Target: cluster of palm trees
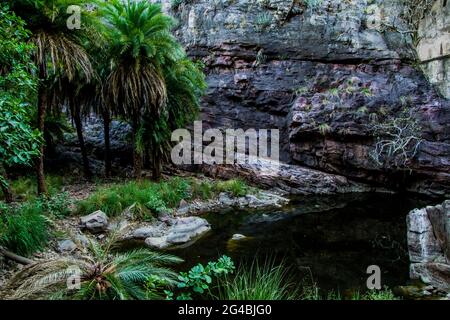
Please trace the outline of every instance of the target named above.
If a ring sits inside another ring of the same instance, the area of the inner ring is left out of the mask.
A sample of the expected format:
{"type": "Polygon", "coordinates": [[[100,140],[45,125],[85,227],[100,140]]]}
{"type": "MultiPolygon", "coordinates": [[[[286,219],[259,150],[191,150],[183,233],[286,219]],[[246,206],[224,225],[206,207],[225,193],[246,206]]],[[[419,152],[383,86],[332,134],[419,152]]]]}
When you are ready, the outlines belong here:
{"type": "MultiPolygon", "coordinates": [[[[206,87],[204,76],[199,66],[188,58],[182,47],[171,33],[175,21],[161,12],[161,6],[142,0],[13,0],[10,5],[12,10],[24,19],[32,35],[30,40],[35,46],[34,59],[38,72],[37,126],[41,132],[45,131],[46,116],[64,110],[68,111],[75,125],[81,149],[85,176],[89,179],[91,171],[83,137],[82,117],[94,112],[103,118],[105,142],[105,175],[111,175],[111,157],[109,147],[109,128],[112,117],[116,116],[127,120],[132,127],[133,147],[133,175],[140,179],[144,155],[152,163],[154,179],[160,178],[162,164],[168,153],[170,145],[170,132],[191,122],[199,111],[199,99],[206,87]],[[75,4],[81,11],[81,29],[70,29],[67,25],[67,8],[75,4]]],[[[42,146],[37,165],[38,193],[43,194],[47,192],[44,174],[44,146],[42,146]]]]}

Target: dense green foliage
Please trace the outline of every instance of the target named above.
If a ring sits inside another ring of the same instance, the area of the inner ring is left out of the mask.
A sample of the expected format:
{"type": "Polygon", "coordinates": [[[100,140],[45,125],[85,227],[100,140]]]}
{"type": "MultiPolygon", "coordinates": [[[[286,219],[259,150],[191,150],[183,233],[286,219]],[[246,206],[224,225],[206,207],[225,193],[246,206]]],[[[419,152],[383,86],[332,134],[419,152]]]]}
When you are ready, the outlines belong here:
{"type": "Polygon", "coordinates": [[[36,87],[36,82],[34,74],[35,69],[31,59],[31,54],[34,48],[26,42],[30,34],[25,28],[25,22],[9,11],[7,7],[1,4],[0,9],[0,183],[6,188],[8,183],[3,175],[3,171],[7,168],[16,165],[30,165],[33,158],[39,154],[40,134],[31,128],[30,111],[33,107],[33,97],[36,87]]]}
{"type": "Polygon", "coordinates": [[[120,214],[130,207],[139,217],[147,219],[165,210],[178,207],[181,200],[190,200],[197,199],[208,200],[222,192],[226,192],[236,196],[245,196],[249,190],[248,186],[240,180],[235,180],[212,182],[206,181],[199,181],[195,179],[185,179],[176,177],[168,180],[157,183],[149,181],[133,181],[123,184],[119,184],[107,187],[101,187],[87,199],[79,203],[77,207],[77,214],[83,215],[91,213],[97,210],[101,210],[110,216],[114,216],[120,214]]]}

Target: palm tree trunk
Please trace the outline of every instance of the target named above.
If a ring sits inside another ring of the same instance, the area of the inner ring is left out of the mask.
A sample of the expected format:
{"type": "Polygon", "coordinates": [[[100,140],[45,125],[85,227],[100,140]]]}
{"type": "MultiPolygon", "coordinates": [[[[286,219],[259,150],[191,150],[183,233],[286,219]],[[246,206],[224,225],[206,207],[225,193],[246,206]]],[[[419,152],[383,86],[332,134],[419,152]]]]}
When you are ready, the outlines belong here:
{"type": "Polygon", "coordinates": [[[103,114],[102,112],[103,117],[104,131],[105,153],[104,157],[105,165],[105,175],[107,178],[111,177],[112,166],[111,161],[110,140],[110,124],[111,120],[110,118],[110,114],[108,110],[103,110],[103,114]]]}
{"type": "Polygon", "coordinates": [[[133,146],[133,175],[136,179],[140,180],[142,175],[142,155],[137,149],[137,137],[139,126],[139,121],[138,116],[134,116],[133,119],[132,124],[133,146]]]}
{"type": "MultiPolygon", "coordinates": [[[[48,100],[47,93],[42,83],[40,83],[38,93],[38,116],[37,114],[38,129],[43,137],[45,128],[45,116],[48,100]]],[[[40,154],[37,163],[36,167],[37,173],[37,183],[38,195],[47,194],[47,187],[45,182],[44,165],[44,143],[42,143],[39,150],[40,154]]],[[[40,77],[41,80],[45,78],[45,74],[43,73],[43,69],[41,66],[40,77]]]]}
{"type": "Polygon", "coordinates": [[[159,181],[160,180],[162,175],[161,171],[162,163],[161,156],[160,158],[159,152],[156,153],[154,157],[153,170],[153,178],[155,181],[159,181]]]}
{"type": "Polygon", "coordinates": [[[89,161],[85,144],[83,133],[82,121],[81,120],[80,111],[74,106],[75,102],[72,97],[70,100],[70,104],[71,104],[70,108],[72,111],[72,115],[76,127],[77,135],[81,151],[84,173],[86,179],[90,179],[92,176],[91,169],[90,171],[89,161]]]}

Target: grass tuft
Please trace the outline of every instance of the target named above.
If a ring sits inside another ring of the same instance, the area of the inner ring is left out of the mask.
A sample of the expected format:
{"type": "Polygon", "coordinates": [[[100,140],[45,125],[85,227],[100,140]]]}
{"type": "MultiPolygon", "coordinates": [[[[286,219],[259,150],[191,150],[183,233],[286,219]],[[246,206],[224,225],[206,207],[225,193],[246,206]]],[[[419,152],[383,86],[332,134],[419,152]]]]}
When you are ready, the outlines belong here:
{"type": "Polygon", "coordinates": [[[0,244],[17,254],[25,256],[29,256],[34,253],[43,250],[46,246],[50,237],[49,220],[44,214],[44,209],[41,201],[24,203],[21,207],[14,208],[2,205],[0,211],[0,244]]]}
{"type": "Polygon", "coordinates": [[[284,262],[278,265],[270,258],[262,264],[255,260],[250,266],[243,266],[239,267],[234,277],[228,278],[219,285],[219,291],[218,298],[221,300],[248,300],[252,301],[259,300],[294,300],[298,299],[300,295],[295,282],[284,262]]]}

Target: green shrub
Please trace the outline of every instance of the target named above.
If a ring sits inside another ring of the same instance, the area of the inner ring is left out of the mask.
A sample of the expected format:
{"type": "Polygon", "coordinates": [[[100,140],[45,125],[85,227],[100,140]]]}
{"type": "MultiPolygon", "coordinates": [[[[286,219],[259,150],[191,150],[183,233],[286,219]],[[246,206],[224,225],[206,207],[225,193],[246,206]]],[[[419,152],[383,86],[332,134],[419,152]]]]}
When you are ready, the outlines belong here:
{"type": "Polygon", "coordinates": [[[294,300],[300,297],[297,284],[293,278],[289,273],[289,271],[284,262],[277,266],[273,260],[268,259],[262,265],[256,260],[249,266],[241,266],[237,271],[234,277],[229,277],[222,281],[219,286],[219,294],[218,298],[221,300],[294,300]]]}
{"type": "Polygon", "coordinates": [[[17,208],[3,208],[3,212],[0,218],[1,223],[0,230],[0,243],[12,251],[20,255],[28,256],[36,252],[44,249],[48,242],[50,234],[49,227],[49,221],[44,215],[44,211],[42,203],[38,201],[24,204],[17,208]]]}
{"type": "Polygon", "coordinates": [[[245,196],[248,192],[249,189],[245,182],[239,179],[232,179],[232,180],[216,182],[214,188],[217,193],[226,192],[231,194],[236,197],[241,197],[245,196]]]}
{"type": "MultiPolygon", "coordinates": [[[[178,288],[176,300],[191,300],[193,294],[200,295],[200,296],[206,293],[211,296],[210,289],[214,278],[219,279],[222,277],[233,273],[235,269],[234,264],[230,257],[224,255],[215,262],[209,262],[205,267],[201,264],[196,265],[188,272],[181,272],[178,277],[177,289],[178,288]]],[[[169,299],[174,299],[175,295],[172,291],[166,291],[167,297],[169,299]]]]}
{"type": "Polygon", "coordinates": [[[42,204],[44,212],[50,216],[59,217],[64,217],[70,214],[70,207],[72,203],[69,196],[68,192],[64,192],[55,195],[49,198],[40,198],[39,200],[42,204]]]}

